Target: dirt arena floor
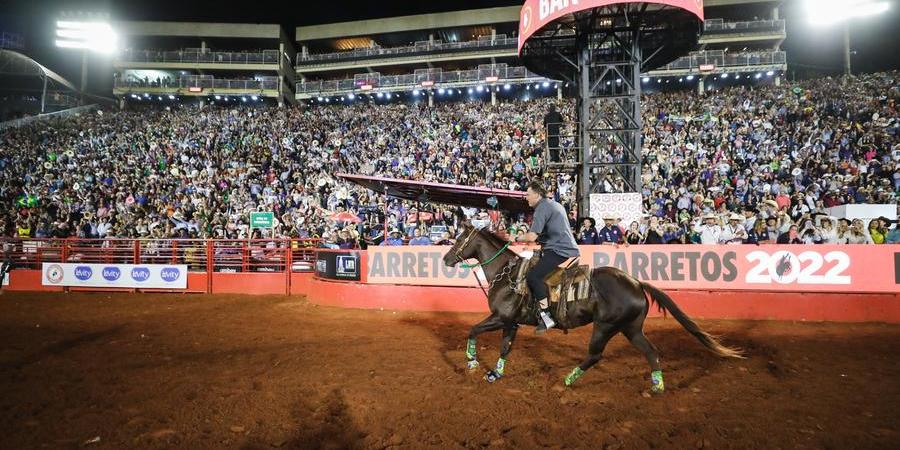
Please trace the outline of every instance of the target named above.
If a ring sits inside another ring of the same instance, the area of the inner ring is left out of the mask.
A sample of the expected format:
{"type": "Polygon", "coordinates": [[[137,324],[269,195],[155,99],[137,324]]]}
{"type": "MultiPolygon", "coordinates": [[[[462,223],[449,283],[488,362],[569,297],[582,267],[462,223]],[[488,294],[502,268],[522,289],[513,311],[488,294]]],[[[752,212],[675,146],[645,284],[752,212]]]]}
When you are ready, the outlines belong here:
{"type": "MultiPolygon", "coordinates": [[[[466,331],[481,318],[477,315],[348,310],[318,307],[296,297],[272,297],[127,294],[26,294],[7,292],[0,296],[0,445],[4,448],[189,448],[193,449],[338,448],[739,448],[899,448],[900,364],[895,353],[900,345],[900,326],[880,324],[834,324],[771,322],[699,321],[708,331],[722,336],[725,343],[746,348],[750,359],[722,361],[705,350],[672,319],[649,319],[646,334],[662,351],[668,393],[659,397],[649,397],[649,370],[643,357],[620,335],[611,341],[604,360],[569,389],[562,388],[562,378],[583,358],[590,329],[534,337],[530,328],[522,328],[507,365],[507,376],[492,386],[463,370],[466,331]]],[[[492,368],[498,353],[499,333],[489,333],[479,341],[479,360],[492,368]]]]}

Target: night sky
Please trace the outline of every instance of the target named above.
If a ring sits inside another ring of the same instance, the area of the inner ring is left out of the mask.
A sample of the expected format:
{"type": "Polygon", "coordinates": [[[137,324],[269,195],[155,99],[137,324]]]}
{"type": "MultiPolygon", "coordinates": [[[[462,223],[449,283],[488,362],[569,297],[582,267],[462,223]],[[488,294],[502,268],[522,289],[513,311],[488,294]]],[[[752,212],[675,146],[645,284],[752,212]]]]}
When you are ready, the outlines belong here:
{"type": "MultiPolygon", "coordinates": [[[[0,8],[0,30],[23,34],[26,40],[25,53],[77,84],[80,76],[80,58],[77,51],[62,51],[53,46],[54,22],[60,12],[77,10],[107,12],[115,20],[204,21],[266,23],[281,23],[292,37],[295,26],[405,15],[522,4],[523,0],[501,1],[494,0],[478,1],[455,0],[354,2],[309,0],[293,2],[295,8],[284,8],[289,3],[258,0],[235,2],[150,0],[140,1],[77,0],[5,0],[0,8]]],[[[842,32],[840,26],[816,30],[805,23],[799,0],[783,2],[781,17],[788,21],[787,39],[782,46],[788,53],[788,78],[795,74],[799,78],[815,75],[840,73],[842,57],[842,32]]],[[[851,48],[856,52],[853,57],[854,71],[897,70],[900,66],[900,39],[895,39],[896,27],[900,22],[900,5],[892,1],[891,9],[881,16],[858,19],[851,23],[851,48]]]]}

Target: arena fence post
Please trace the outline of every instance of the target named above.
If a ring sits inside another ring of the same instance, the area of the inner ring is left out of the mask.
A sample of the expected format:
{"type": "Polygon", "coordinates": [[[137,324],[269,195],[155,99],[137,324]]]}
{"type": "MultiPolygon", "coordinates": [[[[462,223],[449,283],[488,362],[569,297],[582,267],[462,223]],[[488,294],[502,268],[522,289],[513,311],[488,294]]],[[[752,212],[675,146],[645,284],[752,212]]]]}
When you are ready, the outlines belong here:
{"type": "Polygon", "coordinates": [[[286,246],[286,254],[284,259],[285,263],[285,269],[284,267],[286,281],[285,288],[285,295],[291,295],[291,286],[292,268],[293,264],[292,260],[293,246],[293,239],[282,240],[282,244],[286,246]]]}
{"type": "Polygon", "coordinates": [[[207,293],[211,294],[212,290],[214,267],[214,240],[207,240],[205,243],[206,253],[206,257],[207,293]]]}

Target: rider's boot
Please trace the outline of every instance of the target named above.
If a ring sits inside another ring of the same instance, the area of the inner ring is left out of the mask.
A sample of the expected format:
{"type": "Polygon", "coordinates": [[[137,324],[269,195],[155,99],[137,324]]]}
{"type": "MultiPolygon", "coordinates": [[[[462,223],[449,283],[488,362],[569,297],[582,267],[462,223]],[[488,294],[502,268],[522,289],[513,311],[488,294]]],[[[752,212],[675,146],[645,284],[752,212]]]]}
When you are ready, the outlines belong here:
{"type": "Polygon", "coordinates": [[[549,306],[547,299],[542,299],[538,301],[539,310],[538,315],[537,326],[535,330],[535,335],[541,335],[549,329],[554,327],[556,323],[550,315],[549,306]]]}

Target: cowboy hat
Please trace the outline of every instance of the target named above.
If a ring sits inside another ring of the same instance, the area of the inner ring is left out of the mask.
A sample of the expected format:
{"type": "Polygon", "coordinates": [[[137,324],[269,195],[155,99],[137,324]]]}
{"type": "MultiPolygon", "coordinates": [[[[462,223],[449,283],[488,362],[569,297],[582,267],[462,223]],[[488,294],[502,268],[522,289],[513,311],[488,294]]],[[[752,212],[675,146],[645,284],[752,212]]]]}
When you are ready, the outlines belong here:
{"type": "Polygon", "coordinates": [[[736,220],[737,221],[741,221],[744,219],[741,215],[734,213],[733,213],[729,216],[729,220],[732,221],[736,220]]]}
{"type": "Polygon", "coordinates": [[[769,199],[767,199],[762,202],[764,203],[775,208],[778,208],[778,205],[776,201],[769,199]]]}
{"type": "Polygon", "coordinates": [[[703,216],[703,220],[706,220],[711,219],[716,220],[717,218],[717,216],[716,215],[712,213],[709,213],[703,216]]]}

